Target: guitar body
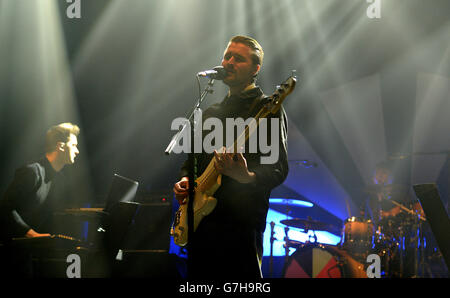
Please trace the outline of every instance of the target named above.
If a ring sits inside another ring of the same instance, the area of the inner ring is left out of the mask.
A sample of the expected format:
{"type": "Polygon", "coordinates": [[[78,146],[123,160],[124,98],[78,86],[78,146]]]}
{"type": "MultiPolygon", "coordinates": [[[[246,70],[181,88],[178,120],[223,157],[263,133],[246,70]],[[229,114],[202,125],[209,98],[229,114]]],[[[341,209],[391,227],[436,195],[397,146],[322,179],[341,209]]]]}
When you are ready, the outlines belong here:
{"type": "MultiPolygon", "coordinates": [[[[202,219],[213,211],[218,201],[212,196],[221,185],[221,175],[215,172],[211,173],[206,170],[196,181],[196,184],[193,207],[194,211],[194,232],[197,228],[202,219]],[[200,182],[204,180],[204,184],[200,182]]],[[[171,234],[174,238],[175,245],[184,246],[188,243],[188,216],[187,214],[188,198],[185,204],[180,206],[175,216],[175,220],[171,230],[171,234]]],[[[209,164],[213,166],[213,161],[209,164]]]]}

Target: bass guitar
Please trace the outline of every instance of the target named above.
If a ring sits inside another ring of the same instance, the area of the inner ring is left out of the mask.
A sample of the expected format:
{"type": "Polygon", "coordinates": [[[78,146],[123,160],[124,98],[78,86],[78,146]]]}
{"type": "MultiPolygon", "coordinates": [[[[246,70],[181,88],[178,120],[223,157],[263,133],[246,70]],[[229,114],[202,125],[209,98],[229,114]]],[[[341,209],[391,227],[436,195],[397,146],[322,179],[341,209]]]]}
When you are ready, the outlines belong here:
{"type": "MultiPolygon", "coordinates": [[[[214,155],[213,157],[205,170],[195,181],[195,193],[193,205],[194,223],[193,227],[195,232],[202,219],[213,211],[217,203],[217,199],[213,197],[214,194],[220,186],[222,175],[218,173],[214,166],[216,162],[214,155]]],[[[276,114],[280,108],[283,101],[294,90],[296,83],[296,78],[293,74],[288,79],[278,86],[275,92],[270,96],[264,99],[264,104],[254,118],[256,125],[247,125],[244,130],[236,139],[231,149],[241,148],[259,125],[259,119],[265,118],[270,114],[276,114]]],[[[184,246],[188,243],[187,198],[186,203],[182,204],[176,212],[174,221],[170,232],[174,239],[175,245],[184,246]]],[[[238,152],[236,150],[231,152],[238,152]]]]}

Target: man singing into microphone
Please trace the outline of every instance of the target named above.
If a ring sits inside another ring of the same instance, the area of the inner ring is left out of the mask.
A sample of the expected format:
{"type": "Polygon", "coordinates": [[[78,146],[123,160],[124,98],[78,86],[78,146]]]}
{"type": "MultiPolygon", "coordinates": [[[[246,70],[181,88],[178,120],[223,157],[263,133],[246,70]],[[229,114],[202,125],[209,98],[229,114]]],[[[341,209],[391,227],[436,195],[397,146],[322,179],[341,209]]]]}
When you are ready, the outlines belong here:
{"type": "MultiPolygon", "coordinates": [[[[271,190],[282,183],[288,174],[287,151],[287,120],[284,109],[281,107],[277,114],[269,116],[279,120],[278,140],[268,140],[279,143],[279,159],[273,164],[262,164],[260,157],[266,155],[259,152],[249,154],[247,149],[243,153],[220,153],[208,154],[204,152],[197,155],[198,176],[200,176],[213,157],[216,157],[215,169],[222,174],[221,185],[214,194],[217,204],[213,211],[201,221],[194,234],[189,238],[188,265],[188,278],[257,278],[262,277],[261,271],[263,235],[265,228],[271,190]]],[[[247,119],[254,116],[263,106],[262,100],[265,96],[262,91],[256,84],[256,78],[262,67],[264,53],[259,43],[252,38],[244,36],[234,36],[229,42],[223,56],[222,64],[227,74],[222,80],[229,88],[229,92],[223,101],[208,108],[203,114],[203,122],[212,116],[222,121],[224,130],[226,130],[225,118],[239,118],[247,119]]],[[[188,195],[188,167],[186,161],[181,171],[181,180],[174,185],[174,192],[180,204],[186,203],[188,195]]],[[[267,121],[268,132],[271,128],[270,121],[267,121]]]]}

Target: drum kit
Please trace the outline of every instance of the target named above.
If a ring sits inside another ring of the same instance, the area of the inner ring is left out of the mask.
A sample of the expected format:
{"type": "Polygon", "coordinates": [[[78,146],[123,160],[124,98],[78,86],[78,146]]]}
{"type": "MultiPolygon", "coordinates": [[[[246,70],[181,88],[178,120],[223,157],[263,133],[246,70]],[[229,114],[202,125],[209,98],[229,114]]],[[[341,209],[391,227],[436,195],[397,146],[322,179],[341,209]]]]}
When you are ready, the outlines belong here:
{"type": "MultiPolygon", "coordinates": [[[[284,240],[285,256],[282,277],[287,278],[341,278],[352,277],[359,278],[366,277],[364,265],[345,249],[339,245],[328,245],[319,243],[315,231],[321,231],[336,232],[336,226],[310,219],[300,219],[296,218],[279,221],[284,225],[285,236],[284,240]],[[295,240],[288,238],[288,232],[291,227],[301,229],[308,234],[309,240],[305,242],[295,240]],[[295,248],[295,252],[289,255],[291,248],[295,248]]],[[[351,236],[356,236],[352,240],[357,241],[358,235],[352,233],[351,236]]],[[[271,224],[273,234],[274,223],[271,224]]],[[[270,242],[275,241],[273,235],[270,242]]],[[[360,243],[365,247],[366,243],[360,243]]],[[[355,243],[353,246],[360,246],[355,243]]],[[[351,243],[348,240],[346,244],[351,243]]],[[[365,238],[365,236],[358,238],[365,238]]]]}
{"type": "MultiPolygon", "coordinates": [[[[282,276],[286,278],[300,278],[304,277],[315,278],[367,278],[368,267],[372,264],[368,260],[370,255],[377,255],[380,262],[380,278],[396,278],[419,277],[424,276],[426,270],[430,270],[425,258],[430,258],[432,245],[425,246],[429,235],[425,224],[426,220],[422,213],[416,210],[414,204],[409,208],[397,202],[391,202],[403,211],[398,213],[394,216],[382,216],[375,221],[361,217],[351,217],[345,220],[342,228],[314,220],[309,217],[305,219],[298,218],[282,220],[280,222],[284,227],[285,235],[284,240],[285,256],[282,276]],[[318,243],[315,231],[327,231],[334,234],[337,230],[341,230],[341,241],[336,245],[329,245],[318,243]],[[305,233],[309,234],[309,241],[303,242],[289,239],[288,234],[290,228],[303,229],[305,233]],[[296,249],[290,256],[291,248],[296,249]],[[312,235],[307,231],[313,231],[312,235]]],[[[273,246],[274,236],[274,223],[271,224],[272,232],[271,243],[273,246]]],[[[273,267],[273,256],[270,260],[270,271],[273,267]]]]}

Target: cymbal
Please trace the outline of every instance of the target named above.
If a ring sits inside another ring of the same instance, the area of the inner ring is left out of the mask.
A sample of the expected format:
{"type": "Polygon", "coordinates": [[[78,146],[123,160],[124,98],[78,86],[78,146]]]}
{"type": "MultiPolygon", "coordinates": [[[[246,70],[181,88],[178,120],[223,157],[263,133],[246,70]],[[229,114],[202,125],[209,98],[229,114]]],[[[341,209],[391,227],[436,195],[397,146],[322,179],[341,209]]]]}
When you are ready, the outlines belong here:
{"type": "Polygon", "coordinates": [[[270,198],[269,201],[269,208],[278,212],[285,214],[289,214],[301,212],[306,208],[310,208],[314,206],[314,204],[310,202],[305,201],[296,199],[276,198],[270,198]]]}
{"type": "Polygon", "coordinates": [[[302,219],[294,218],[296,219],[292,219],[282,220],[279,222],[285,225],[302,229],[307,230],[319,230],[330,231],[334,230],[334,226],[332,225],[317,221],[310,219],[302,219]]]}
{"type": "Polygon", "coordinates": [[[313,207],[314,205],[313,203],[306,201],[297,199],[281,198],[270,198],[269,200],[269,204],[272,205],[289,205],[303,207],[313,207]]]}

